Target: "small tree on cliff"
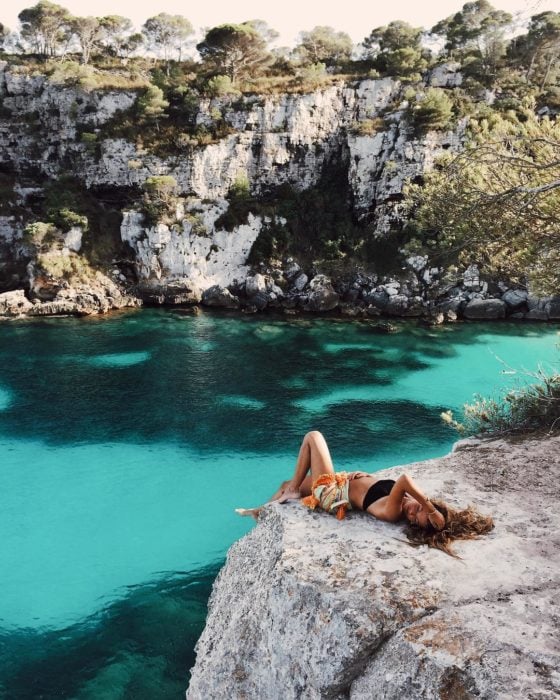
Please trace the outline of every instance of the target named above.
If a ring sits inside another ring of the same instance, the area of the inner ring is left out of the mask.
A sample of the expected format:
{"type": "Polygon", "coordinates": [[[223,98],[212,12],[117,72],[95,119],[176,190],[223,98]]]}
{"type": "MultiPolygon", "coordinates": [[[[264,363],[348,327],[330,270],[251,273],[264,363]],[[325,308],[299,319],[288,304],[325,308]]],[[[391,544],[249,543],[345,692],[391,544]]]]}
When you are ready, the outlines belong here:
{"type": "Polygon", "coordinates": [[[452,119],[453,113],[452,114],[453,103],[444,90],[440,88],[430,88],[424,92],[415,93],[409,100],[408,116],[417,131],[420,133],[430,130],[441,130],[449,127],[452,119]]]}
{"type": "Polygon", "coordinates": [[[528,277],[534,290],[541,293],[557,293],[560,289],[560,123],[545,119],[539,120],[527,109],[525,123],[496,117],[491,125],[486,121],[472,123],[473,145],[457,156],[448,158],[435,170],[426,176],[424,184],[408,186],[407,201],[412,216],[408,227],[415,237],[414,248],[428,253],[434,261],[455,260],[480,263],[490,272],[513,281],[522,281],[528,277]]]}
{"type": "Polygon", "coordinates": [[[165,223],[172,223],[175,218],[177,203],[177,196],[178,186],[176,180],[171,176],[153,176],[146,179],[143,185],[144,194],[143,199],[143,212],[149,225],[153,225],[160,222],[165,223]]]}
{"type": "Polygon", "coordinates": [[[243,24],[223,24],[209,30],[206,34],[204,40],[197,45],[197,49],[207,67],[212,71],[218,74],[225,74],[234,82],[246,77],[258,75],[270,62],[272,58],[267,49],[266,41],[250,22],[243,24]]]}
{"type": "Polygon", "coordinates": [[[158,129],[159,119],[166,114],[164,112],[169,105],[169,103],[164,97],[163,91],[157,85],[150,85],[141,96],[137,99],[137,108],[139,116],[145,122],[154,124],[158,129]]]}

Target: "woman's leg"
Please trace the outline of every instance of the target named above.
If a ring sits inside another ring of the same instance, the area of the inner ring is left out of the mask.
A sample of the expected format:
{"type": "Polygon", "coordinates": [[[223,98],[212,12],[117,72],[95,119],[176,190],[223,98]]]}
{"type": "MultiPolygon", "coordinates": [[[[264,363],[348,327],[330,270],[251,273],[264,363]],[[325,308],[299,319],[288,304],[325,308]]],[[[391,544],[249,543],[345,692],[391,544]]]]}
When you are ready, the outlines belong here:
{"type": "Polygon", "coordinates": [[[334,469],[328,446],[324,437],[319,431],[311,431],[305,435],[296,464],[294,475],[286,489],[286,493],[302,495],[309,495],[312,482],[322,474],[330,473],[334,473],[334,469]],[[310,468],[311,475],[307,476],[310,468]]]}
{"type": "MultiPolygon", "coordinates": [[[[283,482],[279,488],[268,502],[284,502],[291,499],[296,499],[310,494],[312,482],[319,476],[326,473],[334,473],[334,468],[327,444],[322,434],[318,431],[311,431],[305,435],[301,445],[293,476],[291,480],[283,482]],[[307,474],[311,468],[311,475],[307,474]]],[[[240,515],[250,515],[257,518],[261,507],[250,509],[236,509],[240,515]]]]}

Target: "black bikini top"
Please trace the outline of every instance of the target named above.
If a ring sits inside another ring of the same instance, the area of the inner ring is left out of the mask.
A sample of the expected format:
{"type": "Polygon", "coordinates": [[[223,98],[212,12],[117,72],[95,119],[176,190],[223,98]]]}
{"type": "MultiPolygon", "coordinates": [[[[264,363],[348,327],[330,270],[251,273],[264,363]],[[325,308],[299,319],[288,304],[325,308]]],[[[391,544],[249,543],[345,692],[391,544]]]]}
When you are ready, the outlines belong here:
{"type": "Polygon", "coordinates": [[[396,482],[391,479],[377,480],[368,490],[364,498],[362,509],[365,510],[373,503],[379,499],[390,494],[393,487],[396,482]]]}

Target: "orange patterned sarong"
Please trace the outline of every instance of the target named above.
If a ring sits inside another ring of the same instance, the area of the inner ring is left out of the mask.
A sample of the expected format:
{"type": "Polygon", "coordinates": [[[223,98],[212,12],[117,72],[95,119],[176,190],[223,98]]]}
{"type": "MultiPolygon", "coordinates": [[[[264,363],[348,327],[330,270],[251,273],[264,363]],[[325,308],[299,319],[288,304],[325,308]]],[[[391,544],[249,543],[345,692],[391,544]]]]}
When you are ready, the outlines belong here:
{"type": "Polygon", "coordinates": [[[352,509],[348,494],[349,482],[348,474],[345,472],[322,474],[312,484],[311,495],[302,499],[302,503],[313,510],[318,506],[322,509],[330,513],[336,513],[336,517],[340,520],[344,518],[347,510],[352,509]]]}

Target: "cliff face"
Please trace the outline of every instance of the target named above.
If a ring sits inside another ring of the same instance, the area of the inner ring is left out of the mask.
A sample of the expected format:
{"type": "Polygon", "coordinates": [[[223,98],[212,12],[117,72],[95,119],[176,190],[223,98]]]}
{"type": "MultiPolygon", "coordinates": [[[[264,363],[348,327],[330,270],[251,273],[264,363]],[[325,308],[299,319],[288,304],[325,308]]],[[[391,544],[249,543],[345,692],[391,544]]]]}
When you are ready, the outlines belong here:
{"type": "Polygon", "coordinates": [[[149,177],[155,175],[172,175],[179,184],[180,194],[205,199],[223,199],[239,174],[247,175],[255,193],[287,183],[303,190],[317,184],[323,167],[334,158],[350,158],[353,164],[349,179],[358,211],[372,209],[372,179],[376,181],[377,201],[382,202],[398,190],[398,170],[403,177],[420,174],[426,161],[430,162],[442,144],[448,147],[453,139],[451,133],[418,141],[400,133],[398,112],[388,130],[371,136],[356,137],[348,133],[353,125],[375,117],[388,108],[394,111],[400,100],[401,84],[391,79],[363,81],[355,87],[336,86],[303,95],[281,95],[257,98],[200,100],[196,117],[197,126],[212,126],[217,110],[233,133],[214,143],[183,150],[164,159],[146,151],[141,145],[118,138],[102,138],[102,128],[119,111],[127,110],[136,100],[135,92],[85,92],[79,89],[54,85],[44,76],[29,77],[12,73],[5,64],[0,75],[0,96],[3,102],[3,118],[0,127],[1,166],[18,174],[32,172],[49,177],[71,173],[82,179],[87,187],[102,186],[124,187],[140,185],[149,177]],[[95,133],[101,129],[99,148],[95,152],[78,138],[82,132],[95,133]],[[387,160],[392,161],[389,175],[384,178],[382,171],[387,160]]]}
{"type": "MultiPolygon", "coordinates": [[[[131,132],[129,140],[114,135],[139,98],[135,91],[93,90],[54,84],[45,75],[29,76],[0,62],[0,291],[24,290],[29,300],[55,302],[51,307],[35,305],[33,312],[91,313],[145,300],[154,303],[202,303],[244,307],[248,312],[277,307],[289,313],[336,310],[351,316],[434,316],[438,322],[461,315],[475,319],[513,317],[534,320],[560,319],[560,298],[535,299],[523,291],[482,280],[476,267],[451,273],[431,266],[425,256],[415,256],[402,263],[395,253],[382,252],[391,228],[402,223],[402,202],[404,182],[420,177],[444,151],[462,149],[465,123],[459,119],[452,131],[433,131],[417,136],[404,117],[406,104],[402,84],[389,78],[328,87],[311,93],[200,99],[193,108],[194,129],[208,136],[219,122],[221,131],[206,141],[174,129],[183,140],[173,149],[164,138],[159,148],[145,146],[141,127],[131,132]],[[306,238],[312,229],[316,239],[337,246],[337,239],[356,235],[356,246],[381,242],[380,264],[373,260],[374,270],[352,269],[349,255],[346,273],[327,278],[310,260],[276,260],[269,264],[274,239],[306,238]],[[42,237],[23,235],[27,224],[45,220],[51,210],[71,209],[77,199],[89,218],[87,227],[75,215],[70,227],[82,227],[83,252],[60,255],[68,221],[55,222],[60,229],[42,237]],[[153,176],[169,176],[177,183],[174,208],[160,219],[146,216],[143,186],[153,176]],[[248,189],[249,200],[237,208],[229,194],[241,180],[248,189]],[[314,220],[321,215],[320,196],[336,199],[336,205],[322,223],[314,220]],[[288,213],[279,211],[286,200],[281,188],[288,188],[292,198],[288,213]],[[91,261],[102,284],[87,267],[91,261]],[[315,192],[316,199],[304,200],[305,193],[315,192]],[[315,202],[310,218],[308,202],[315,202]]],[[[429,84],[453,90],[462,80],[454,65],[440,66],[428,79],[429,84]]],[[[12,297],[0,298],[0,315],[22,314],[21,293],[13,303],[12,297]]]]}
{"type": "Polygon", "coordinates": [[[128,193],[121,207],[122,225],[119,237],[134,250],[136,273],[141,281],[159,287],[180,284],[208,287],[214,284],[227,285],[245,278],[247,257],[263,226],[258,214],[232,231],[215,225],[219,214],[227,210],[226,194],[240,177],[247,178],[254,198],[286,184],[299,192],[318,185],[326,168],[335,167],[346,173],[349,202],[356,220],[371,222],[372,231],[385,232],[397,213],[404,180],[421,174],[444,149],[460,147],[460,132],[432,133],[418,140],[401,121],[401,84],[393,79],[365,80],[353,86],[334,86],[308,94],[199,100],[195,117],[196,127],[210,128],[219,114],[228,134],[212,143],[186,146],[164,157],[144,149],[141,132],[135,141],[112,137],[106,126],[130,109],[138,97],[134,91],[96,90],[87,92],[79,88],[53,84],[46,76],[27,76],[4,64],[0,65],[0,170],[6,180],[0,224],[0,264],[5,269],[4,288],[14,288],[26,275],[12,263],[22,257],[21,236],[25,224],[33,220],[33,205],[43,197],[48,182],[61,177],[74,177],[95,196],[103,198],[112,190],[128,193]],[[143,182],[155,175],[170,175],[177,181],[181,207],[173,227],[164,223],[152,225],[140,214],[143,182]],[[375,133],[359,135],[360,125],[382,115],[375,133]],[[192,211],[195,207],[199,222],[194,227],[192,211]]]}
{"type": "MultiPolygon", "coordinates": [[[[265,700],[315,698],[389,699],[414,698],[554,698],[560,693],[560,646],[557,635],[560,581],[560,522],[555,485],[560,474],[560,439],[473,442],[446,457],[406,467],[432,496],[441,496],[456,506],[472,503],[495,517],[495,530],[483,539],[456,544],[461,561],[437,551],[407,546],[401,526],[383,523],[361,513],[351,513],[343,523],[322,512],[312,513],[298,504],[267,506],[255,529],[232,547],[212,593],[206,627],[197,645],[197,659],[187,697],[191,700],[225,697],[265,700]]],[[[395,476],[399,469],[385,471],[382,476],[395,476]]]]}

